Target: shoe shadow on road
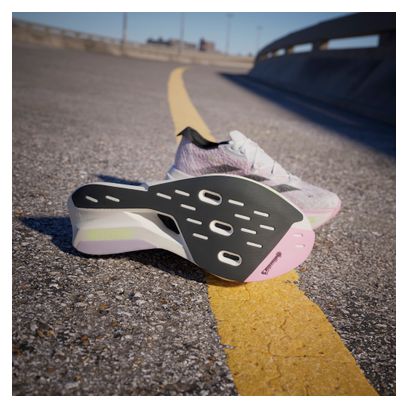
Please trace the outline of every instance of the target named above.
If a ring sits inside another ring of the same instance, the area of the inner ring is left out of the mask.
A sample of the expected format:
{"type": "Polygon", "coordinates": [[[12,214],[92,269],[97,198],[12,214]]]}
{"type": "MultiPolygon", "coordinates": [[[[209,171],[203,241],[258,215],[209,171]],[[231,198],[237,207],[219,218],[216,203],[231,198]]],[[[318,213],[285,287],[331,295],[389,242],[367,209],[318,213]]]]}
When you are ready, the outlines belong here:
{"type": "Polygon", "coordinates": [[[60,216],[62,217],[20,217],[19,220],[27,227],[44,235],[51,237],[51,242],[60,250],[65,253],[76,257],[85,258],[126,259],[140,263],[146,266],[159,269],[171,275],[175,275],[201,283],[205,283],[205,273],[203,270],[187,260],[168,251],[160,249],[155,249],[111,255],[106,255],[100,256],[83,254],[76,250],[72,245],[72,234],[71,225],[69,217],[60,216]]]}

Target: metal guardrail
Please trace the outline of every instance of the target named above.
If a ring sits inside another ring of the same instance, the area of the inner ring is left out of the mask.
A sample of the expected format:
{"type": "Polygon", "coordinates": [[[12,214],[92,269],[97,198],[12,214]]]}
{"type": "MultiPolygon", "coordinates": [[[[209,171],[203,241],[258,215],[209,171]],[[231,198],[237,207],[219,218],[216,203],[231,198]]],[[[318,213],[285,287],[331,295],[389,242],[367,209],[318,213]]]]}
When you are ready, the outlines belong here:
{"type": "Polygon", "coordinates": [[[125,55],[131,57],[137,57],[160,60],[178,60],[182,62],[220,65],[237,64],[249,68],[253,62],[253,58],[242,56],[227,56],[219,52],[203,52],[199,50],[191,50],[183,49],[181,53],[179,47],[172,47],[146,44],[128,41],[124,42],[122,40],[108,37],[80,32],[39,24],[13,19],[13,32],[18,40],[33,42],[65,48],[73,48],[104,52],[116,55],[125,55]]]}
{"type": "Polygon", "coordinates": [[[377,13],[373,12],[363,12],[341,17],[325,22],[320,23],[302,30],[294,32],[271,43],[260,50],[255,58],[255,64],[269,58],[292,54],[295,46],[307,44],[312,44],[311,52],[328,51],[328,44],[330,40],[351,38],[372,35],[380,35],[379,48],[395,49],[396,17],[396,13],[381,12],[377,13]]]}
{"type": "Polygon", "coordinates": [[[120,40],[109,37],[85,33],[46,25],[27,22],[21,20],[13,19],[12,26],[15,27],[23,28],[38,32],[43,34],[58,35],[66,37],[88,40],[106,42],[114,44],[119,44],[122,42],[120,40]]]}

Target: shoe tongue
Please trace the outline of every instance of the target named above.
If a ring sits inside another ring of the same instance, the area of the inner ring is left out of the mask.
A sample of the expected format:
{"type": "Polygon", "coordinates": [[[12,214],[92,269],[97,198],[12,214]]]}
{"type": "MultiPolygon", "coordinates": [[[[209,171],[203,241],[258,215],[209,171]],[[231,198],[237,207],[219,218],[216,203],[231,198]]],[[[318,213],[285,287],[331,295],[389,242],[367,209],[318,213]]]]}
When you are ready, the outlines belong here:
{"type": "Polygon", "coordinates": [[[244,145],[245,145],[245,154],[248,159],[250,159],[254,157],[258,148],[258,146],[252,141],[248,138],[242,133],[236,130],[235,130],[229,133],[231,139],[229,143],[234,146],[234,147],[239,148],[244,145]]]}
{"type": "Polygon", "coordinates": [[[246,147],[246,156],[250,159],[256,155],[256,159],[258,168],[264,168],[265,174],[270,174],[273,167],[273,174],[278,177],[285,179],[288,177],[288,172],[280,165],[276,162],[254,142],[247,138],[244,134],[237,130],[229,132],[230,139],[232,140],[228,143],[241,145],[245,143],[246,147]],[[248,144],[245,142],[249,140],[248,144]]]}
{"type": "Polygon", "coordinates": [[[242,133],[236,130],[229,133],[231,139],[230,143],[235,144],[239,146],[245,145],[245,149],[246,155],[249,160],[253,160],[256,155],[257,164],[261,166],[269,166],[272,164],[271,159],[257,144],[248,138],[242,133]]]}
{"type": "Polygon", "coordinates": [[[235,142],[239,142],[244,141],[248,139],[245,135],[237,130],[233,130],[235,131],[231,131],[229,134],[231,141],[235,142]]]}

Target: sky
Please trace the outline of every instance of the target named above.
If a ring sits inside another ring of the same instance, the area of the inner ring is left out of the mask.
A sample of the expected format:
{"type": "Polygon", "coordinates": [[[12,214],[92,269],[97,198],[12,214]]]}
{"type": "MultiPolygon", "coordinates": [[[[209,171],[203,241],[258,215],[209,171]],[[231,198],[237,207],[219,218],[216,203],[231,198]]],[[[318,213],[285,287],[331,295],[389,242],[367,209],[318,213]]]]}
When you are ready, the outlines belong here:
{"type": "MultiPolygon", "coordinates": [[[[225,13],[128,13],[128,41],[144,42],[150,37],[156,38],[161,37],[165,39],[172,38],[180,38],[181,15],[183,14],[184,22],[184,41],[196,43],[202,38],[215,42],[217,50],[226,52],[227,22],[230,19],[230,28],[229,53],[246,55],[250,53],[253,54],[265,45],[289,33],[326,20],[342,16],[351,13],[321,12],[299,13],[295,12],[283,13],[229,13],[230,17],[225,13]]],[[[79,31],[92,34],[97,34],[119,39],[122,35],[122,29],[123,13],[27,13],[13,13],[13,18],[79,31]]],[[[375,39],[360,40],[360,43],[370,45],[375,39]]]]}

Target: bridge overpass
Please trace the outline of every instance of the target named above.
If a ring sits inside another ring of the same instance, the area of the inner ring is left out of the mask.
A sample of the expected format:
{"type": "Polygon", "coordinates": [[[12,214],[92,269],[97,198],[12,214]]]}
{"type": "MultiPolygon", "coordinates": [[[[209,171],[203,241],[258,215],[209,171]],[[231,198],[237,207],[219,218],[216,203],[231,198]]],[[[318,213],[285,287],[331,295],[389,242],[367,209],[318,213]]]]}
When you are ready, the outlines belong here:
{"type": "Polygon", "coordinates": [[[396,13],[384,13],[366,12],[353,14],[327,21],[290,34],[269,44],[259,51],[250,74],[252,78],[285,90],[313,98],[325,103],[395,125],[396,96],[396,13]],[[378,36],[378,45],[374,47],[339,49],[329,47],[334,40],[345,39],[358,39],[365,36],[378,36]]]}
{"type": "Polygon", "coordinates": [[[313,99],[271,88],[246,76],[246,70],[193,65],[183,72],[179,63],[141,60],[14,42],[13,55],[13,394],[18,395],[236,395],[395,395],[395,130],[392,126],[334,108],[313,99]],[[208,278],[203,271],[175,255],[158,250],[103,257],[82,256],[72,248],[70,227],[66,206],[67,195],[79,184],[96,181],[132,182],[161,179],[175,155],[177,122],[170,104],[185,103],[187,95],[195,110],[218,140],[224,138],[228,130],[238,129],[250,136],[290,171],[338,193],[344,205],[336,220],[319,230],[313,254],[302,267],[274,281],[236,286],[208,278]]]}

